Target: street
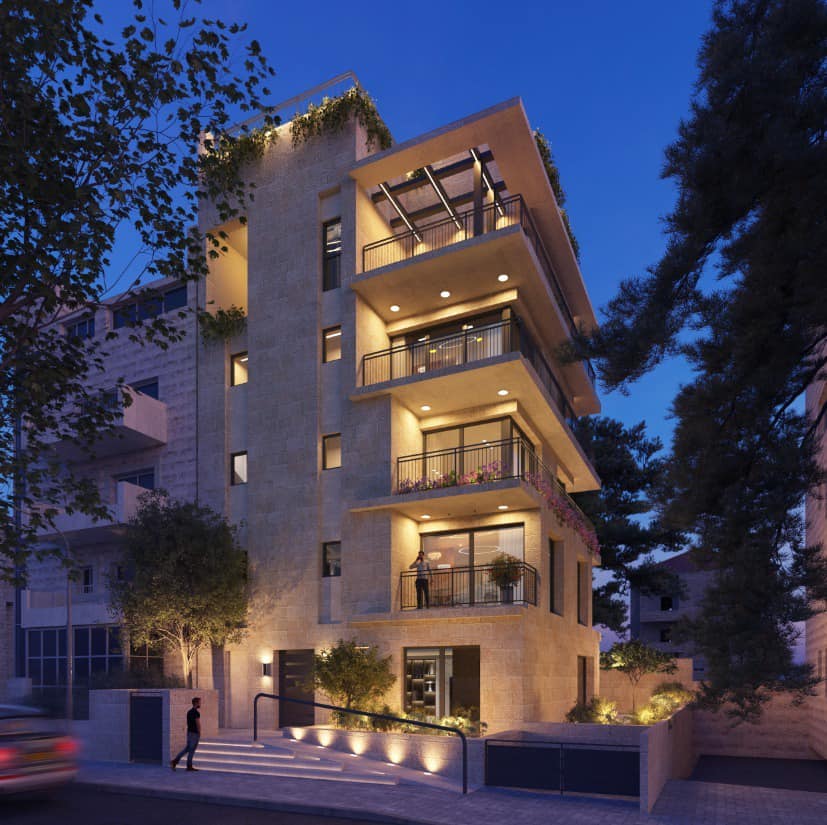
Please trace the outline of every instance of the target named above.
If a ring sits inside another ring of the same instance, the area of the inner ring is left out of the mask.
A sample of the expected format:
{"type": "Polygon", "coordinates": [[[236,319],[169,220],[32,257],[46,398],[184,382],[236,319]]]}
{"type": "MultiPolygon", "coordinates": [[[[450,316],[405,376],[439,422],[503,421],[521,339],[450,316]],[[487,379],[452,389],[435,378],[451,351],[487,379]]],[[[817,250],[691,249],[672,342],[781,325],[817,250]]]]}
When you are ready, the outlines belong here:
{"type": "Polygon", "coordinates": [[[138,825],[197,825],[292,825],[361,825],[357,821],[205,803],[104,792],[74,785],[42,798],[0,798],[0,821],[5,825],[138,825]]]}

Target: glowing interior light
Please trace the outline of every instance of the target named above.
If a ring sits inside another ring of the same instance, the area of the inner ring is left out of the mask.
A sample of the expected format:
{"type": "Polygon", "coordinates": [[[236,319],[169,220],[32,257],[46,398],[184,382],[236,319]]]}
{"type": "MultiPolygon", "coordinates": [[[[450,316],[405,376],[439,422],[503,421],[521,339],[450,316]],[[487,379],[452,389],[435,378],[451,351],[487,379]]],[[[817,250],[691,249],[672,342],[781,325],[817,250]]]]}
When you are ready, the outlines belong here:
{"type": "Polygon", "coordinates": [[[501,389],[496,393],[500,396],[507,396],[510,392],[506,389],[501,389]]]}
{"type": "Polygon", "coordinates": [[[395,313],[400,311],[400,309],[399,305],[394,304],[389,307],[390,311],[395,313]]]}
{"type": "Polygon", "coordinates": [[[503,283],[508,281],[509,280],[509,276],[508,275],[503,273],[503,274],[498,275],[497,279],[498,281],[503,283]]]}
{"type": "Polygon", "coordinates": [[[507,505],[499,505],[498,508],[498,510],[504,511],[509,509],[509,506],[507,505]]]}
{"type": "Polygon", "coordinates": [[[451,292],[447,290],[442,290],[440,293],[440,297],[443,298],[448,298],[451,296],[451,292]]]}
{"type": "MultiPolygon", "coordinates": [[[[339,330],[335,331],[329,332],[325,334],[325,338],[329,339],[342,336],[341,335],[341,330],[339,330]]],[[[242,360],[246,361],[246,357],[242,360]]]]}
{"type": "Polygon", "coordinates": [[[425,412],[429,412],[432,409],[430,405],[425,404],[421,406],[421,411],[425,412]]]}
{"type": "Polygon", "coordinates": [[[431,516],[428,514],[423,514],[419,517],[423,520],[427,520],[431,519],[431,516]]]}

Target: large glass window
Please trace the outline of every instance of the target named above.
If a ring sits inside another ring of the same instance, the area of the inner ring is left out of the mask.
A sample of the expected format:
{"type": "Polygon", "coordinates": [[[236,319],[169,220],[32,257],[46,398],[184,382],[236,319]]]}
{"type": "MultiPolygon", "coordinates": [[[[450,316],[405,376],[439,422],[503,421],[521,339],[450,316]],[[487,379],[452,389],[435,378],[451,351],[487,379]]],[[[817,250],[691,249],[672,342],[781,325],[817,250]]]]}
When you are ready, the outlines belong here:
{"type": "Polygon", "coordinates": [[[330,434],[323,437],[323,457],[323,469],[327,470],[341,467],[342,462],[341,447],[341,434],[330,434]]]}
{"type": "Polygon", "coordinates": [[[459,646],[455,647],[421,648],[407,648],[404,652],[404,668],[403,703],[406,712],[427,717],[441,717],[447,715],[461,715],[476,719],[480,719],[480,646],[459,646]]]}
{"type": "Polygon", "coordinates": [[[341,219],[337,218],[323,224],[322,234],[323,256],[323,290],[326,291],[338,288],[341,283],[341,264],[342,236],[341,219]]]}
{"type": "Polygon", "coordinates": [[[246,484],[248,480],[247,451],[236,453],[231,455],[231,486],[246,484]]]}
{"type": "Polygon", "coordinates": [[[68,338],[83,339],[93,338],[95,334],[95,318],[91,315],[67,325],[66,329],[68,338]]]}
{"type": "Polygon", "coordinates": [[[151,295],[144,297],[139,301],[133,301],[117,307],[113,312],[113,324],[116,329],[135,324],[138,320],[144,320],[155,317],[160,314],[185,307],[187,303],[187,286],[180,286],[159,294],[151,295]]]}
{"type": "Polygon", "coordinates": [[[248,352],[242,352],[231,357],[231,385],[236,386],[248,383],[248,352]]]}
{"type": "MultiPolygon", "coordinates": [[[[119,626],[74,626],[73,631],[73,676],[79,687],[88,685],[91,674],[121,670],[123,666],[123,653],[121,647],[121,632],[119,626]]],[[[47,628],[27,630],[27,673],[34,689],[65,686],[67,677],[66,664],[66,628],[47,628]]]]}
{"type": "Polygon", "coordinates": [[[117,482],[127,482],[141,487],[150,490],[155,488],[155,470],[150,468],[121,475],[115,478],[117,482]]]}

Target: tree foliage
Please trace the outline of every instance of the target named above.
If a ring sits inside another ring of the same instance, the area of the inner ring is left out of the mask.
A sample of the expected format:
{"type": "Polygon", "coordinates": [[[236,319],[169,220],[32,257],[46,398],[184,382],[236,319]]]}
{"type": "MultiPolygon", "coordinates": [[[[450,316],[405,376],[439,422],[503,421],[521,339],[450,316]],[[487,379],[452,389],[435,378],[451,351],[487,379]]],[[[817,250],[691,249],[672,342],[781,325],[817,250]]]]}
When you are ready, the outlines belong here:
{"type": "Polygon", "coordinates": [[[0,6],[0,236],[0,474],[5,482],[0,503],[0,576],[11,579],[22,564],[38,529],[52,523],[57,508],[105,516],[96,485],[53,460],[50,445],[56,435],[91,450],[97,438],[112,426],[116,414],[94,388],[110,340],[118,335],[164,347],[184,335],[178,314],[148,318],[118,333],[101,331],[92,339],[68,337],[57,321],[68,312],[93,313],[107,297],[140,297],[149,278],[193,279],[206,274],[205,243],[211,256],[222,254],[223,236],[202,233],[196,228],[199,197],[213,202],[220,222],[243,216],[252,193],[237,164],[221,164],[229,146],[245,141],[244,133],[229,135],[226,128],[240,113],[261,111],[269,69],[255,40],[244,41],[243,26],[196,18],[183,0],[157,0],[145,11],[140,0],[133,0],[132,20],[110,41],[92,0],[5,0],[0,6]],[[113,275],[113,247],[125,233],[136,249],[131,266],[113,275]],[[16,445],[15,422],[22,422],[25,440],[16,445]],[[8,481],[14,481],[17,501],[8,496],[8,481]]]}
{"type": "Polygon", "coordinates": [[[314,686],[331,699],[332,703],[348,708],[371,710],[373,704],[383,696],[397,679],[392,671],[391,656],[381,657],[377,646],[361,646],[354,640],[345,641],[340,639],[334,646],[315,655],[314,670],[314,686]]]}
{"type": "Polygon", "coordinates": [[[827,188],[827,5],[821,0],[718,0],[699,55],[699,75],[689,117],[680,125],[678,139],[667,149],[664,176],[675,180],[679,199],[666,220],[666,252],[645,276],[627,280],[609,306],[608,319],[592,342],[607,386],[622,389],[670,355],[683,355],[694,369],[694,378],[681,388],[673,404],[676,428],[664,500],[664,518],[695,535],[698,560],[717,571],[700,616],[687,630],[708,663],[702,699],[713,708],[728,700],[739,718],[756,718],[770,691],[783,690],[802,696],[813,687],[811,668],[792,663],[793,622],[803,620],[827,597],[827,562],[804,543],[800,509],[805,493],[821,482],[824,470],[816,465],[816,425],[798,412],[797,399],[824,372],[827,359],[827,246],[824,199],[827,188]]]}
{"type": "Polygon", "coordinates": [[[602,483],[599,490],[573,494],[573,498],[590,519],[596,530],[601,550],[601,571],[611,574],[611,578],[595,586],[593,592],[593,621],[621,634],[626,631],[627,595],[631,584],[646,594],[675,587],[674,577],[653,563],[650,555],[656,551],[673,551],[680,548],[683,538],[679,532],[668,529],[660,522],[655,511],[657,493],[666,469],[661,440],[647,437],[645,421],[629,427],[612,418],[595,416],[578,418],[576,432],[579,441],[591,457],[602,483]]]}
{"type": "Polygon", "coordinates": [[[220,645],[241,640],[247,616],[247,554],[238,544],[234,528],[224,518],[207,507],[169,500],[162,491],[151,491],[141,497],[139,509],[127,528],[123,564],[127,575],[110,583],[111,610],[121,621],[133,644],[152,644],[158,642],[180,654],[186,683],[191,682],[191,667],[197,653],[206,644],[220,645]]]}
{"type": "Polygon", "coordinates": [[[632,640],[627,642],[616,642],[609,651],[605,651],[600,654],[600,665],[602,669],[609,670],[614,669],[626,675],[632,687],[632,712],[636,712],[636,689],[641,679],[646,675],[652,673],[674,673],[677,667],[672,657],[637,640],[632,640]]]}

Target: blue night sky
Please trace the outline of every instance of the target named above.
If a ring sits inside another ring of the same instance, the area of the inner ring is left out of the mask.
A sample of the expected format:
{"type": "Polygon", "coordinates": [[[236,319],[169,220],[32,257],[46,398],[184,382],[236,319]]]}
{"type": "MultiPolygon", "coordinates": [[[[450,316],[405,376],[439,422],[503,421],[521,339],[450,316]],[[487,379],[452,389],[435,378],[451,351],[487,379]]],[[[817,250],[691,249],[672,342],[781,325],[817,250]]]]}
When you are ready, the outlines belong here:
{"type": "MultiPolygon", "coordinates": [[[[664,246],[660,220],[675,200],[673,183],[659,179],[664,147],[674,138],[679,121],[685,115],[696,74],[695,60],[701,36],[710,23],[711,0],[629,0],[623,3],[604,0],[521,2],[506,13],[502,2],[386,4],[359,7],[325,0],[308,5],[271,3],[255,0],[204,0],[203,14],[248,23],[277,73],[271,84],[274,104],[347,70],[353,70],[373,97],[398,142],[515,96],[521,96],[533,127],[541,129],[550,140],[568,198],[567,208],[582,251],[581,269],[598,316],[622,278],[640,273],[657,260],[664,246]]],[[[651,432],[669,441],[668,406],[687,368],[673,362],[637,384],[629,396],[603,394],[604,413],[632,423],[645,418],[651,432]]]]}

